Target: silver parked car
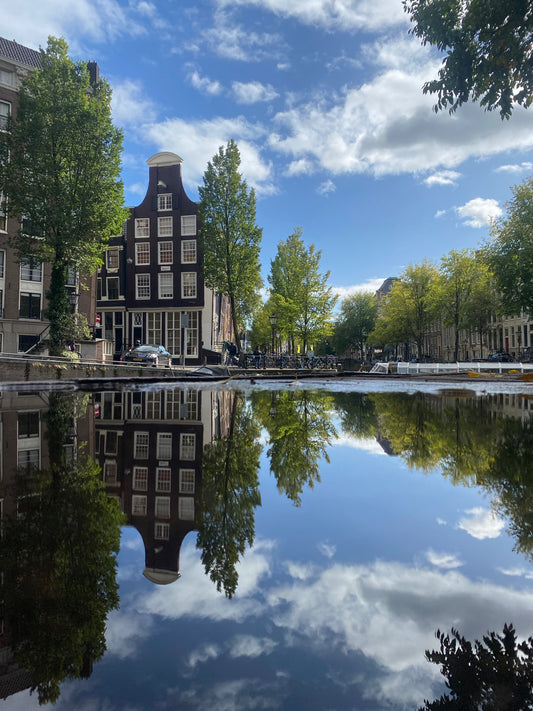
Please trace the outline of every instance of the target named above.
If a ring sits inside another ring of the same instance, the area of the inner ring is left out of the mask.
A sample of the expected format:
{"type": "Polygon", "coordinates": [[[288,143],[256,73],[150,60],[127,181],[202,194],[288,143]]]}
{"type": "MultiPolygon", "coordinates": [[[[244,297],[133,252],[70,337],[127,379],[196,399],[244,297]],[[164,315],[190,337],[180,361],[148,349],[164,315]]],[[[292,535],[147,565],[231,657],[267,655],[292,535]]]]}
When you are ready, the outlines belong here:
{"type": "Polygon", "coordinates": [[[124,354],[122,357],[122,361],[128,363],[135,363],[146,366],[156,367],[159,365],[169,367],[171,363],[171,355],[163,346],[149,345],[140,345],[124,354]]]}

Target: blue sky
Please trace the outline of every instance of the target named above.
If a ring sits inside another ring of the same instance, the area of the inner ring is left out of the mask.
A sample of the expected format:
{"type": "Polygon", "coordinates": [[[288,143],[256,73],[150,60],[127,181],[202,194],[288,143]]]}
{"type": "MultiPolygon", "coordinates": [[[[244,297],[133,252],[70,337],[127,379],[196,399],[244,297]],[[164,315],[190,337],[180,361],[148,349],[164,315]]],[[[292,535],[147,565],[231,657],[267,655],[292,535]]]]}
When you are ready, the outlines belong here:
{"type": "Polygon", "coordinates": [[[123,174],[127,205],[137,205],[144,197],[148,174],[146,160],[157,151],[170,150],[183,157],[183,176],[188,195],[194,200],[208,161],[227,140],[234,137],[241,151],[243,174],[258,195],[257,222],[263,229],[262,262],[265,279],[279,242],[301,226],[304,241],[322,251],[322,268],[331,272],[330,283],[342,297],[363,286],[373,289],[386,277],[398,275],[408,264],[427,259],[438,260],[452,249],[476,247],[487,237],[490,218],[498,216],[511,196],[510,187],[528,177],[533,167],[533,112],[517,108],[511,121],[502,122],[498,115],[468,104],[453,116],[432,112],[433,98],[422,95],[421,84],[436,74],[441,57],[408,34],[409,24],[400,0],[185,0],[171,2],[126,0],[19,0],[15,4],[0,0],[2,36],[34,48],[45,45],[49,34],[66,37],[73,57],[96,60],[113,88],[113,120],[124,129],[123,174]]]}

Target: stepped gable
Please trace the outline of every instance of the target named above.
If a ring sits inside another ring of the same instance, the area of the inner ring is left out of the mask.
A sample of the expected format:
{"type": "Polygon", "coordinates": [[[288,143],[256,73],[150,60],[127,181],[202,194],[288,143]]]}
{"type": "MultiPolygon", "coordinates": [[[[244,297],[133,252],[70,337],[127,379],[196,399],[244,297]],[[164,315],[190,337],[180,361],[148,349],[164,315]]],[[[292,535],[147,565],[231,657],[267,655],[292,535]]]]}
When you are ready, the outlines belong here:
{"type": "Polygon", "coordinates": [[[0,56],[33,68],[40,68],[41,64],[41,56],[40,52],[29,48],[16,42],[0,37],[0,56]]]}

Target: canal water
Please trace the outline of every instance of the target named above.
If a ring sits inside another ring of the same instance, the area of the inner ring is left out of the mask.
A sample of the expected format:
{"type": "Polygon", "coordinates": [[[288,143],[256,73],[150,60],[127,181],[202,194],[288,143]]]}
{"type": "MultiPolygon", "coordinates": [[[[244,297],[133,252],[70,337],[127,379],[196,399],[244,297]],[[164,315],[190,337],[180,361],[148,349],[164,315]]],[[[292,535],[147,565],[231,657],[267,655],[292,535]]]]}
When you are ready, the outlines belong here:
{"type": "Polygon", "coordinates": [[[435,632],[456,630],[473,641],[512,622],[520,640],[533,634],[533,388],[517,384],[511,389],[483,383],[469,387],[367,383],[306,384],[134,387],[102,392],[6,391],[1,394],[2,611],[0,673],[3,707],[9,711],[48,708],[82,711],[303,709],[362,711],[415,709],[447,692],[439,667],[425,660],[425,651],[439,648],[435,632]]]}

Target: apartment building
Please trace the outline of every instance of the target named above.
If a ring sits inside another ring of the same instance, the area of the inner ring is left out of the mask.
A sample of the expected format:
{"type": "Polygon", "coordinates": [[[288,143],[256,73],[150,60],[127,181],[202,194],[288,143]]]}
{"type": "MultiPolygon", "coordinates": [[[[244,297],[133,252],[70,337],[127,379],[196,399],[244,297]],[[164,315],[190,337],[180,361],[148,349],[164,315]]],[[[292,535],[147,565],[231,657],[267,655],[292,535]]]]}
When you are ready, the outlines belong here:
{"type": "Polygon", "coordinates": [[[198,205],[188,197],[183,186],[181,170],[182,159],[172,152],[159,152],[147,160],[149,170],[147,191],[142,203],[130,209],[130,218],[124,223],[123,232],[110,241],[97,281],[97,310],[100,327],[96,334],[113,342],[116,357],[129,348],[142,343],[164,345],[178,363],[198,364],[211,357],[219,359],[224,341],[229,339],[231,323],[228,299],[206,288],[203,281],[202,256],[198,243],[198,205]]]}

